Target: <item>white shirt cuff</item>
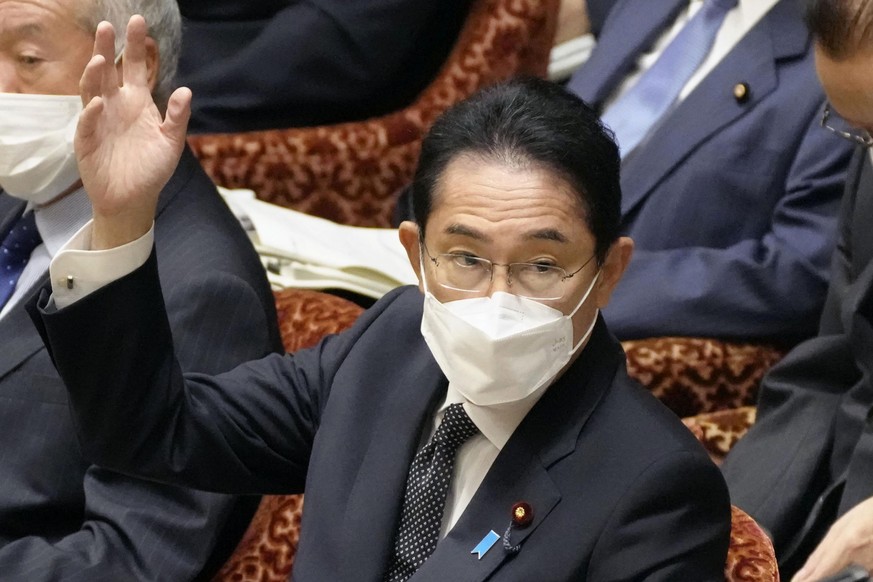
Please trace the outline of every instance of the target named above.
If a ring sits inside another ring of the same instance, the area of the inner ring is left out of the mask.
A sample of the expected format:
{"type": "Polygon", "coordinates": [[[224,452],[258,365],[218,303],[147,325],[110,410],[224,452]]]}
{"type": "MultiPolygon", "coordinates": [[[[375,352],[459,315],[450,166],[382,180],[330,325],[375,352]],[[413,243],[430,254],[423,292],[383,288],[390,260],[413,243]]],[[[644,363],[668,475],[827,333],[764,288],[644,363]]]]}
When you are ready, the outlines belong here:
{"type": "Polygon", "coordinates": [[[83,298],[106,285],[129,274],[144,264],[150,255],[154,239],[154,223],[147,233],[138,239],[124,245],[110,249],[91,251],[92,221],[89,221],[63,246],[51,262],[49,269],[54,303],[58,309],[62,309],[83,298]]]}

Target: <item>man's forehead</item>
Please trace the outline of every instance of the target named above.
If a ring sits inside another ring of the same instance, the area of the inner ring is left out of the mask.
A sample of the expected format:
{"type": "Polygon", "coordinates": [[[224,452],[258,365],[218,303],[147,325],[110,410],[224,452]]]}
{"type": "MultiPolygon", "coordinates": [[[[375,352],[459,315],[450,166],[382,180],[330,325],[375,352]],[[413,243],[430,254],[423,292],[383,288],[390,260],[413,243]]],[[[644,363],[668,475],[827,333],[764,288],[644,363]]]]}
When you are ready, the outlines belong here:
{"type": "Polygon", "coordinates": [[[49,33],[52,27],[59,24],[76,25],[80,7],[85,0],[0,0],[0,28],[20,36],[43,36],[49,33]]]}

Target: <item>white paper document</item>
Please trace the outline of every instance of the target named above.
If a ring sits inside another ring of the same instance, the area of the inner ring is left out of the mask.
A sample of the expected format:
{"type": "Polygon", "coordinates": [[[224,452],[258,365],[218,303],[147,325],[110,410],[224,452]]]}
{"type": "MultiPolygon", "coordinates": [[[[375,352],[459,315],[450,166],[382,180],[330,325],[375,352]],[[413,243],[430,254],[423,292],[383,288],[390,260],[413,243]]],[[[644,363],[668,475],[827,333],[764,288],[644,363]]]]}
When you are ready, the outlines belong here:
{"type": "Polygon", "coordinates": [[[315,289],[339,288],[377,299],[395,287],[408,284],[417,284],[417,280],[398,237],[397,229],[368,228],[347,226],[268,203],[257,199],[251,190],[229,190],[221,188],[221,192],[231,209],[249,230],[256,248],[267,270],[269,281],[276,287],[293,287],[315,289]]]}

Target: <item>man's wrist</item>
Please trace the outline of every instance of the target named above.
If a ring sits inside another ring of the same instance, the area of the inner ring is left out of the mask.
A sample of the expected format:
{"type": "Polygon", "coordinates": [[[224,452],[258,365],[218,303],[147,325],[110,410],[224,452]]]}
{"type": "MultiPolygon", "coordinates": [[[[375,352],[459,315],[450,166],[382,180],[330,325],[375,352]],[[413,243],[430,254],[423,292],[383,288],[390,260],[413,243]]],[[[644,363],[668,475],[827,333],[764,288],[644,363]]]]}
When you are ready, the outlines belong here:
{"type": "Polygon", "coordinates": [[[152,227],[154,213],[133,212],[117,214],[110,216],[102,215],[95,212],[92,224],[90,249],[95,251],[106,250],[122,246],[142,238],[152,227]]]}

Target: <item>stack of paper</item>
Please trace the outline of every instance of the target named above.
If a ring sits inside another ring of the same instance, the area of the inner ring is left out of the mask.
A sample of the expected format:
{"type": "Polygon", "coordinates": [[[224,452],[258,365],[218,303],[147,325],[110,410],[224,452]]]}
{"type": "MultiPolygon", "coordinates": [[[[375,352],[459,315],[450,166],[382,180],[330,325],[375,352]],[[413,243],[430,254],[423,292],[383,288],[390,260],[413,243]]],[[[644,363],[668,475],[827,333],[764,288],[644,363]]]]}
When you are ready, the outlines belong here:
{"type": "Polygon", "coordinates": [[[258,200],[252,191],[220,189],[228,204],[241,221],[249,230],[256,248],[267,270],[269,281],[276,287],[293,287],[315,289],[339,288],[377,299],[395,287],[408,284],[417,284],[417,280],[398,237],[396,229],[363,228],[342,225],[258,200]]]}
{"type": "Polygon", "coordinates": [[[586,34],[553,47],[550,54],[550,62],[548,66],[548,79],[558,82],[567,80],[577,68],[587,61],[596,43],[592,34],[586,34]]]}

